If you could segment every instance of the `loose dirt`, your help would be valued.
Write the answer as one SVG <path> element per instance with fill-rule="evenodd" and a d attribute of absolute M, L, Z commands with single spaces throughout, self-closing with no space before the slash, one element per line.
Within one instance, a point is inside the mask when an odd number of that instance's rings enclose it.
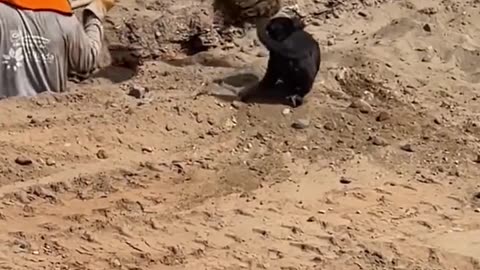
<path fill-rule="evenodd" d="M 112 50 L 113 66 L 81 84 L 72 84 L 69 93 L 31 98 L 13 98 L 1 101 L 0 134 L 0 268 L 5 269 L 307 269 L 351 270 L 374 269 L 480 269 L 480 91 L 480 3 L 476 1 L 433 0 L 389 1 L 299 1 L 299 6 L 309 18 L 308 30 L 321 42 L 323 53 L 321 73 L 305 105 L 294 110 L 277 104 L 245 104 L 209 95 L 213 92 L 229 93 L 217 79 L 252 71 L 244 80 L 260 76 L 267 59 L 265 49 L 258 44 L 253 30 L 218 27 L 210 1 L 167 0 L 121 1 L 110 13 L 107 38 Z"/>

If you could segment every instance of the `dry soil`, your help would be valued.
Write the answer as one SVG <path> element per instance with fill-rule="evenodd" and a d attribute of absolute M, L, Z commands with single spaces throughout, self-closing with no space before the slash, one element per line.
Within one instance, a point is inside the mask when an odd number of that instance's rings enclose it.
<path fill-rule="evenodd" d="M 321 71 L 313 91 L 304 106 L 293 110 L 278 104 L 245 104 L 209 94 L 229 91 L 215 80 L 227 76 L 250 72 L 260 76 L 267 59 L 265 49 L 259 45 L 252 30 L 226 29 L 217 23 L 209 0 L 121 0 L 110 14 L 107 24 L 114 65 L 82 84 L 72 84 L 69 93 L 2 100 L 0 108 L 0 269 L 7 269 L 302 269 L 354 270 L 371 269 L 451 269 L 467 270 L 480 269 L 480 91 L 480 2 L 476 1 L 444 0 L 348 1 L 304 0 L 297 2 L 309 21 L 308 29 L 319 41 L 323 51 Z M 207 49 L 206 53 L 182 60 L 187 54 Z"/>

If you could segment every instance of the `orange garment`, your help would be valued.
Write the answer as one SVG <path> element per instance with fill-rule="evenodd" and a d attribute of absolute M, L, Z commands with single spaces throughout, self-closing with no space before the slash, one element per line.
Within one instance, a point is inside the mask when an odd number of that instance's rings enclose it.
<path fill-rule="evenodd" d="M 0 2 L 7 4 L 16 8 L 23 9 L 38 11 L 49 11 L 58 12 L 65 15 L 72 15 L 73 11 L 68 0 L 0 0 Z"/>

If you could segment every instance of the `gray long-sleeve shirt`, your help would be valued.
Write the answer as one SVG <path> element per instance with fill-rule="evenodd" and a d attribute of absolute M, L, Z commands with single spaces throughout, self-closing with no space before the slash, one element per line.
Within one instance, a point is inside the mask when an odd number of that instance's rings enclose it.
<path fill-rule="evenodd" d="M 95 69 L 97 60 L 100 53 L 103 34 L 103 27 L 100 19 L 95 16 L 87 16 L 83 26 L 75 16 L 65 16 L 49 11 L 33 11 L 16 9 L 0 2 L 0 97 L 23 96 L 33 96 L 43 91 L 61 92 L 65 90 L 68 75 L 73 74 L 83 77 L 89 76 Z"/>

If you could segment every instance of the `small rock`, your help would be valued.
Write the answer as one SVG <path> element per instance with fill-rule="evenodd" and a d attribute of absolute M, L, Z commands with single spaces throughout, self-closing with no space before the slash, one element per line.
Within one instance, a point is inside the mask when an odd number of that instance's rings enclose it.
<path fill-rule="evenodd" d="M 291 113 L 292 112 L 291 109 L 287 108 L 286 108 L 282 110 L 282 114 L 285 115 L 287 115 Z"/>
<path fill-rule="evenodd" d="M 413 146 L 410 144 L 405 144 L 401 146 L 400 145 L 400 149 L 407 152 L 414 152 Z"/>
<path fill-rule="evenodd" d="M 372 142 L 373 145 L 380 146 L 385 146 L 389 145 L 388 141 L 382 137 L 376 136 L 375 136 L 371 138 Z"/>
<path fill-rule="evenodd" d="M 335 40 L 333 38 L 329 38 L 328 40 L 327 38 L 327 46 L 331 46 L 335 45 Z"/>
<path fill-rule="evenodd" d="M 52 166 L 56 165 L 56 161 L 51 158 L 47 158 L 45 162 L 46 165 L 48 166 Z"/>
<path fill-rule="evenodd" d="M 314 216 L 312 216 L 308 218 L 307 221 L 308 222 L 316 222 L 317 220 L 318 219 Z"/>
<path fill-rule="evenodd" d="M 48 198 L 56 200 L 56 196 L 52 190 L 39 186 L 35 186 L 31 188 L 31 192 L 32 194 L 41 198 Z"/>
<path fill-rule="evenodd" d="M 165 128 L 167 131 L 171 131 L 175 129 L 174 128 L 172 125 L 168 124 L 166 124 Z"/>
<path fill-rule="evenodd" d="M 101 149 L 96 153 L 97 158 L 102 159 L 107 159 L 108 157 L 108 155 L 105 150 Z"/>
<path fill-rule="evenodd" d="M 480 154 L 477 154 L 477 156 L 475 160 L 473 161 L 476 163 L 480 164 Z"/>
<path fill-rule="evenodd" d="M 437 13 L 438 12 L 438 8 L 434 7 L 425 7 L 427 8 L 420 9 L 419 12 L 423 14 L 429 15 L 433 15 Z"/>
<path fill-rule="evenodd" d="M 298 129 L 305 129 L 309 127 L 310 125 L 310 120 L 308 119 L 296 119 L 292 125 L 293 128 Z"/>
<path fill-rule="evenodd" d="M 349 107 L 357 109 L 362 113 L 368 113 L 372 112 L 372 107 L 367 102 L 362 99 L 354 99 L 350 105 Z"/>
<path fill-rule="evenodd" d="M 268 56 L 268 52 L 266 51 L 262 51 L 264 50 L 260 51 L 257 53 L 257 57 L 262 57 L 260 58 L 267 57 Z"/>
<path fill-rule="evenodd" d="M 146 88 L 138 85 L 133 84 L 135 85 L 132 85 L 130 90 L 128 94 L 130 96 L 134 97 L 138 99 L 140 99 L 144 97 L 146 92 L 147 92 Z"/>
<path fill-rule="evenodd" d="M 480 213 L 480 208 L 476 208 L 474 211 L 477 213 Z"/>
<path fill-rule="evenodd" d="M 236 101 L 236 100 L 232 102 L 231 105 L 233 108 L 238 109 L 241 107 L 242 103 L 238 101 Z"/>
<path fill-rule="evenodd" d="M 26 192 L 22 190 L 17 192 L 14 195 L 18 201 L 19 200 L 22 203 L 26 204 L 30 203 L 30 200 L 28 196 L 27 192 Z"/>
<path fill-rule="evenodd" d="M 145 152 L 150 153 L 154 151 L 152 147 L 142 147 L 142 152 Z"/>
<path fill-rule="evenodd" d="M 335 122 L 329 121 L 330 122 L 326 122 L 323 127 L 324 127 L 325 130 L 332 131 L 336 130 L 337 127 Z"/>
<path fill-rule="evenodd" d="M 113 259 L 111 263 L 112 263 L 113 266 L 119 268 L 117 267 L 121 267 L 121 264 L 119 260 L 117 259 Z"/>
<path fill-rule="evenodd" d="M 353 182 L 354 181 L 350 178 L 348 178 L 344 176 L 343 175 L 340 179 L 340 183 L 343 184 L 349 184 Z"/>
<path fill-rule="evenodd" d="M 15 163 L 16 163 L 23 166 L 30 165 L 33 163 L 32 159 L 29 158 L 25 156 L 19 156 L 15 159 Z"/>
<path fill-rule="evenodd" d="M 368 14 L 364 11 L 359 11 L 358 14 L 359 15 L 362 17 L 366 18 L 367 16 L 368 18 Z"/>
<path fill-rule="evenodd" d="M 423 30 L 427 32 L 431 32 L 432 30 L 431 26 L 429 24 L 425 24 L 423 27 Z"/>
<path fill-rule="evenodd" d="M 376 118 L 376 121 L 381 122 L 385 121 L 391 118 L 390 114 L 387 112 L 383 111 L 381 112 L 380 112 Z"/>
<path fill-rule="evenodd" d="M 326 214 L 327 211 L 325 210 L 321 210 L 317 211 L 319 214 Z"/>

